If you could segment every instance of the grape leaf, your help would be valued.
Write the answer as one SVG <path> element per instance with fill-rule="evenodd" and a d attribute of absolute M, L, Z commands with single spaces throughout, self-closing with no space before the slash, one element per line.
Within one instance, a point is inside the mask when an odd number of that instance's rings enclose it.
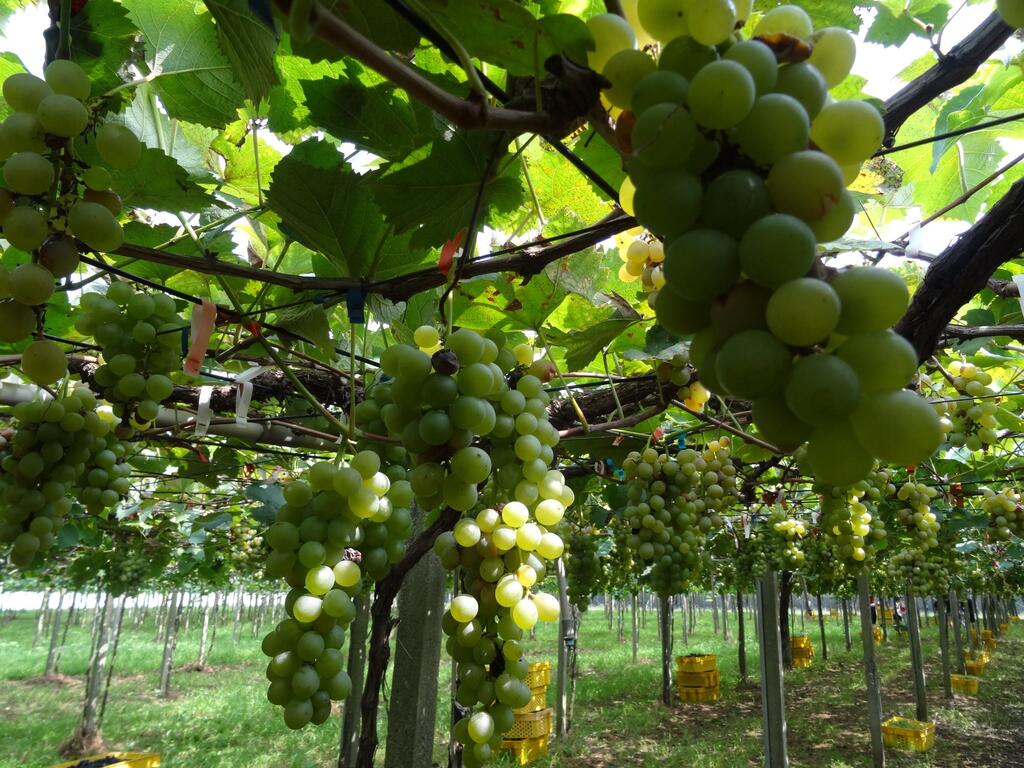
<path fill-rule="evenodd" d="M 414 48 L 419 40 L 419 33 L 382 0 L 325 0 L 319 4 L 341 18 L 362 35 L 372 40 L 383 49 L 406 52 Z M 315 62 L 324 60 L 338 61 L 344 58 L 344 52 L 319 38 L 315 37 L 306 42 L 290 41 L 294 52 Z"/>
<path fill-rule="evenodd" d="M 0 54 L 0 82 L 13 74 L 26 72 L 26 70 L 19 58 L 13 53 L 5 52 Z M 13 112 L 0 94 L 0 120 Z"/>
<path fill-rule="evenodd" d="M 625 330 L 641 320 L 637 318 L 627 318 L 616 316 L 612 315 L 584 328 L 570 331 L 562 331 L 556 328 L 545 328 L 545 335 L 550 344 L 566 349 L 566 359 L 568 367 L 573 370 L 583 370 L 593 360 Z"/>
<path fill-rule="evenodd" d="M 121 84 L 124 79 L 132 79 L 126 72 L 125 61 L 131 59 L 133 45 L 137 32 L 124 8 L 113 0 L 91 0 L 79 12 L 73 15 L 70 27 L 74 51 L 74 60 L 85 69 L 92 83 L 92 96 L 101 95 Z M 109 105 L 116 112 L 120 102 L 112 99 Z M 121 91 L 121 96 L 128 95 L 130 91 Z"/>
<path fill-rule="evenodd" d="M 216 21 L 218 38 L 224 51 L 231 62 L 236 76 L 242 84 L 249 99 L 255 103 L 261 101 L 278 82 L 273 60 L 277 45 L 275 35 L 250 11 L 246 0 L 204 0 L 206 6 Z"/>
<path fill-rule="evenodd" d="M 276 64 L 280 83 L 271 90 L 268 100 L 268 126 L 274 133 L 286 138 L 288 134 L 311 125 L 309 118 L 310 111 L 307 105 L 303 85 L 304 81 L 316 81 L 322 78 L 344 74 L 344 68 L 341 64 L 330 62 L 312 62 L 304 57 L 281 54 L 276 57 Z"/>
<path fill-rule="evenodd" d="M 246 94 L 234 75 L 231 64 L 220 48 L 216 30 L 209 15 L 196 15 L 193 0 L 121 0 L 143 37 L 148 75 L 169 116 L 217 128 L 235 120 Z"/>

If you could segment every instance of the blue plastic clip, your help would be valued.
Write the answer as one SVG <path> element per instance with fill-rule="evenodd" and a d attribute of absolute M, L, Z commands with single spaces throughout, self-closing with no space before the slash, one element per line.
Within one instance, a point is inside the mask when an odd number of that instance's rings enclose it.
<path fill-rule="evenodd" d="M 352 325 L 365 323 L 365 314 L 364 310 L 365 294 L 364 288 L 360 286 L 349 289 L 346 296 L 346 303 L 349 321 Z"/>
<path fill-rule="evenodd" d="M 685 433 L 680 433 L 677 437 L 677 444 L 678 448 L 683 449 L 686 447 L 686 437 Z"/>
<path fill-rule="evenodd" d="M 621 469 L 618 469 L 614 470 L 614 476 L 619 479 L 623 479 L 625 477 L 625 473 L 623 469 L 619 468 Z"/>

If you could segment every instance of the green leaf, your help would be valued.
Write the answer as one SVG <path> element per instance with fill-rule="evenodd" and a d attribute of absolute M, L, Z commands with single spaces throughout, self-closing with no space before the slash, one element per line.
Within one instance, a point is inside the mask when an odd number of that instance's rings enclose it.
<path fill-rule="evenodd" d="M 419 33 L 382 0 L 325 0 L 319 5 L 340 17 L 362 35 L 374 41 L 380 48 L 402 52 L 410 52 L 419 42 Z M 294 52 L 315 62 L 324 60 L 335 61 L 343 59 L 345 55 L 340 49 L 315 37 L 307 42 L 299 43 L 292 39 L 291 44 Z"/>
<path fill-rule="evenodd" d="M 225 163 L 223 172 L 224 192 L 235 195 L 250 205 L 257 205 L 262 198 L 262 192 L 266 189 L 274 169 L 281 158 L 280 153 L 265 141 L 257 140 L 262 134 L 248 131 L 241 143 L 233 136 L 223 135 L 211 144 L 211 148 L 224 158 Z M 256 150 L 259 154 L 258 164 L 255 155 Z"/>
<path fill-rule="evenodd" d="M 275 134 L 286 135 L 311 125 L 309 118 L 310 111 L 307 105 L 303 85 L 305 81 L 316 81 L 322 78 L 343 74 L 344 69 L 342 65 L 334 62 L 322 62 L 314 63 L 303 57 L 280 54 L 275 58 L 280 84 L 271 90 L 268 102 L 268 126 Z"/>
<path fill-rule="evenodd" d="M 545 329 L 545 336 L 550 343 L 565 349 L 567 365 L 571 370 L 583 370 L 593 360 L 626 329 L 641 321 L 637 318 L 609 317 L 594 324 L 568 332 L 564 332 L 553 328 Z"/>
<path fill-rule="evenodd" d="M 161 141 L 167 142 L 167 153 L 173 158 L 194 178 L 213 181 L 212 171 L 208 163 L 209 144 L 219 135 L 216 130 L 195 124 L 181 121 L 174 123 L 162 112 L 151 108 L 145 89 L 140 89 L 121 115 L 108 117 L 106 121 L 122 123 L 131 129 L 145 146 L 159 150 Z"/>
<path fill-rule="evenodd" d="M 333 350 L 330 325 L 327 313 L 322 305 L 311 302 L 307 304 L 283 309 L 275 313 L 275 323 L 300 336 L 311 341 L 317 346 L 324 350 Z"/>
<path fill-rule="evenodd" d="M 217 128 L 235 120 L 246 94 L 234 75 L 231 64 L 220 48 L 212 18 L 207 14 L 197 14 L 193 0 L 121 0 L 142 35 L 148 75 L 169 116 Z"/>
<path fill-rule="evenodd" d="M 277 45 L 275 35 L 249 9 L 247 0 L 204 0 L 206 6 L 216 21 L 218 38 L 224 51 L 231 62 L 236 76 L 243 86 L 249 99 L 255 103 L 261 102 L 278 82 L 273 60 Z"/>
<path fill-rule="evenodd" d="M 391 166 L 381 175 L 374 176 L 370 183 L 376 201 L 397 233 L 413 232 L 410 243 L 415 247 L 440 246 L 468 225 L 476 199 L 483 188 L 483 204 L 476 224 L 478 228 L 487 223 L 492 213 L 511 211 L 523 201 L 523 189 L 517 176 L 518 164 L 512 162 L 505 171 L 481 185 L 490 155 L 495 149 L 496 136 L 485 133 L 468 133 L 454 132 L 449 139 L 439 139 L 411 156 L 404 166 Z M 501 169 L 507 159 L 507 152 L 503 146 L 497 150 L 502 155 L 494 166 Z"/>
<path fill-rule="evenodd" d="M 20 59 L 13 53 L 6 52 L 0 54 L 0 82 L 13 74 L 26 72 L 26 70 Z M 0 119 L 4 118 L 13 112 L 0 94 Z"/>
<path fill-rule="evenodd" d="M 346 276 L 369 276 L 384 266 L 403 263 L 411 257 L 407 239 L 393 236 L 368 190 L 366 177 L 356 174 L 343 160 L 336 148 L 324 142 L 311 140 L 297 147 L 276 165 L 266 199 L 269 205 L 281 218 L 281 229 L 311 249 L 324 255 Z"/>
<path fill-rule="evenodd" d="M 303 81 L 301 85 L 310 114 L 310 120 L 339 139 L 353 143 L 357 147 L 389 160 L 400 161 L 418 147 L 430 141 L 439 132 L 435 129 L 433 114 L 418 102 L 410 100 L 405 92 L 386 82 L 379 82 L 371 86 L 352 78 L 325 78 L 314 81 Z"/>
<path fill-rule="evenodd" d="M 98 96 L 120 85 L 126 79 L 131 79 L 127 72 L 125 62 L 132 59 L 132 48 L 137 32 L 124 8 L 113 0 L 91 0 L 79 12 L 73 15 L 70 27 L 73 44 L 74 61 L 83 67 L 89 76 L 92 86 L 92 96 Z M 129 91 L 121 91 L 122 96 L 129 95 Z"/>
<path fill-rule="evenodd" d="M 246 498 L 261 503 L 261 506 L 249 507 L 252 515 L 256 520 L 266 525 L 273 523 L 277 512 L 284 504 L 283 490 L 280 484 L 252 484 L 246 486 L 244 494 Z"/>

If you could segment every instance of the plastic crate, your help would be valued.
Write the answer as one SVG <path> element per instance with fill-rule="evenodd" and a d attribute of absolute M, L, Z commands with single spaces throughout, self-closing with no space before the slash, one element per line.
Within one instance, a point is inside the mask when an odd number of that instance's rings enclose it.
<path fill-rule="evenodd" d="M 980 632 L 982 640 L 989 640 L 993 638 L 993 634 L 991 630 L 986 629 L 982 629 Z"/>
<path fill-rule="evenodd" d="M 813 646 L 809 635 L 798 635 L 790 637 L 791 646 L 794 650 L 801 648 L 811 649 Z"/>
<path fill-rule="evenodd" d="M 525 706 L 514 710 L 514 713 L 519 714 L 533 713 L 544 709 L 547 705 L 547 686 L 540 686 L 542 687 L 532 689 L 532 697 L 529 703 Z"/>
<path fill-rule="evenodd" d="M 970 660 L 983 662 L 983 664 L 987 664 L 992 660 L 988 652 L 983 650 L 975 652 L 973 650 L 969 652 L 968 657 Z"/>
<path fill-rule="evenodd" d="M 812 667 L 813 662 L 813 656 L 793 656 L 793 667 L 799 669 Z"/>
<path fill-rule="evenodd" d="M 995 651 L 997 647 L 997 639 L 989 637 L 983 640 L 983 643 L 986 651 Z"/>
<path fill-rule="evenodd" d="M 705 672 L 683 672 L 677 674 L 677 685 L 680 687 L 716 687 L 720 685 L 720 673 L 717 669 Z"/>
<path fill-rule="evenodd" d="M 512 752 L 519 765 L 526 765 L 548 754 L 548 735 L 533 738 L 503 740 L 499 746 L 499 750 Z"/>
<path fill-rule="evenodd" d="M 720 690 L 718 685 L 706 687 L 687 687 L 677 686 L 677 693 L 681 701 L 693 703 L 718 701 Z"/>
<path fill-rule="evenodd" d="M 532 689 L 545 687 L 550 684 L 551 670 L 551 666 L 550 662 L 544 661 L 531 664 L 528 669 L 524 682 Z"/>
<path fill-rule="evenodd" d="M 86 761 L 95 761 L 113 757 L 119 758 L 119 762 L 109 763 L 103 768 L 158 768 L 161 764 L 160 755 L 156 753 L 109 752 L 102 754 L 79 758 L 52 766 L 52 768 L 73 768 Z"/>
<path fill-rule="evenodd" d="M 974 696 L 978 694 L 980 680 L 978 676 L 968 675 L 951 674 L 950 679 L 952 689 L 956 692 L 961 694 Z"/>
<path fill-rule="evenodd" d="M 540 737 L 545 737 L 551 734 L 553 725 L 553 711 L 550 707 L 537 712 L 521 714 L 516 714 L 513 726 L 502 735 L 505 739 L 512 740 L 536 739 Z"/>
<path fill-rule="evenodd" d="M 919 752 L 928 751 L 934 745 L 935 733 L 935 725 L 906 718 L 894 717 L 882 723 L 883 738 L 885 746 L 893 748 Z"/>
<path fill-rule="evenodd" d="M 999 629 L 1001 633 L 1005 633 L 1009 631 L 1009 627 L 1008 623 L 1000 623 L 999 625 Z"/>
<path fill-rule="evenodd" d="M 1021 621 L 1021 617 L 1017 616 L 1011 616 L 1010 618 L 1010 622 L 1012 623 L 1016 623 Z"/>
<path fill-rule="evenodd" d="M 977 677 L 983 674 L 987 666 L 987 662 L 982 661 L 966 660 L 965 663 L 965 668 L 968 675 L 971 676 Z"/>
<path fill-rule="evenodd" d="M 717 656 L 713 655 L 691 655 L 676 657 L 676 667 L 678 673 L 692 673 L 712 671 L 717 669 Z"/>

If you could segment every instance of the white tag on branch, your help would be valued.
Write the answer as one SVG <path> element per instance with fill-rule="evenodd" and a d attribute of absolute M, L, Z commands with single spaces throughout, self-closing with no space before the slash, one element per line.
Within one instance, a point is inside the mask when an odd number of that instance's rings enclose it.
<path fill-rule="evenodd" d="M 918 223 L 910 230 L 907 236 L 908 242 L 905 251 L 905 256 L 912 259 L 917 258 L 920 254 L 923 235 L 920 223 Z"/>
<path fill-rule="evenodd" d="M 237 385 L 236 394 L 236 406 L 235 419 L 237 424 L 244 424 L 248 421 L 247 417 L 254 388 L 251 381 L 271 368 L 265 366 L 254 366 L 236 376 L 235 381 Z"/>
<path fill-rule="evenodd" d="M 212 410 L 210 404 L 213 389 L 213 385 L 204 385 L 200 387 L 199 394 L 198 408 L 195 420 L 196 423 L 194 433 L 197 437 L 206 435 L 212 418 Z"/>

